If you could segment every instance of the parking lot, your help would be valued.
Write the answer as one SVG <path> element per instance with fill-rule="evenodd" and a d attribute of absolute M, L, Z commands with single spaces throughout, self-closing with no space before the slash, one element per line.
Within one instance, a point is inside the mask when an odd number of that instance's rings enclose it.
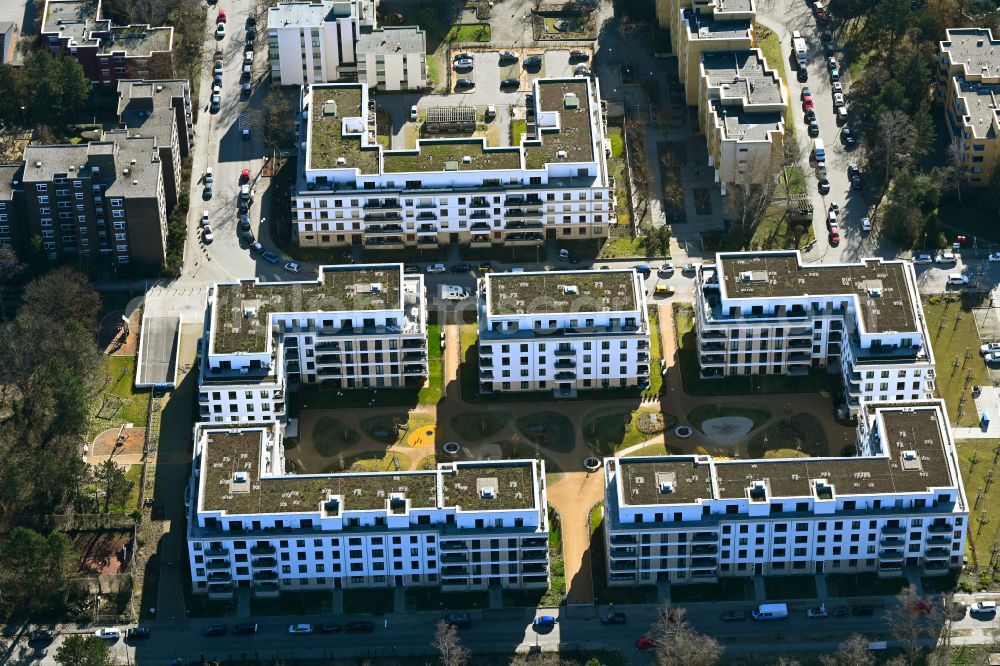
<path fill-rule="evenodd" d="M 472 70 L 451 71 L 451 88 L 458 78 L 473 79 L 475 86 L 456 92 L 434 95 L 404 94 L 376 94 L 375 98 L 379 108 L 387 113 L 391 119 L 392 149 L 414 148 L 415 142 L 414 124 L 410 120 L 410 108 L 415 105 L 421 118 L 429 107 L 476 107 L 481 116 L 489 104 L 497 108 L 497 118 L 490 124 L 498 129 L 488 132 L 489 145 L 509 145 L 511 119 L 524 117 L 525 96 L 530 90 L 533 79 L 545 77 L 572 77 L 574 68 L 583 61 L 570 63 L 570 50 L 551 50 L 531 49 L 518 51 L 517 64 L 501 65 L 498 51 L 455 50 L 454 57 L 461 53 L 472 53 L 474 60 Z M 542 57 L 541 66 L 525 69 L 522 65 L 524 58 L 536 54 Z M 519 88 L 501 87 L 501 80 L 519 78 Z"/>

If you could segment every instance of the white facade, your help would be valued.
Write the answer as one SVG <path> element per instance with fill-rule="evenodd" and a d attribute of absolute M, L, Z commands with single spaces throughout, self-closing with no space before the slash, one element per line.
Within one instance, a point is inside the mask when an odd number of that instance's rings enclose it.
<path fill-rule="evenodd" d="M 316 281 L 266 283 L 255 280 L 217 284 L 209 289 L 206 317 L 206 344 L 201 363 L 200 418 L 215 423 L 245 423 L 264 422 L 285 417 L 285 385 L 320 383 L 332 389 L 420 387 L 427 377 L 427 302 L 422 275 L 403 275 L 402 264 L 321 266 Z"/>
<path fill-rule="evenodd" d="M 483 589 L 496 585 L 505 588 L 545 588 L 548 583 L 548 541 L 544 462 L 531 460 L 491 462 L 442 463 L 433 471 L 386 473 L 358 473 L 298 476 L 285 473 L 280 427 L 273 425 L 235 430 L 202 425 L 195 428 L 195 456 L 189 493 L 188 549 L 194 593 L 221 599 L 232 598 L 236 586 L 250 586 L 255 597 L 277 596 L 284 590 L 411 586 L 438 586 L 447 591 Z"/>
<path fill-rule="evenodd" d="M 577 390 L 616 388 L 645 388 L 649 385 L 650 362 L 649 318 L 641 275 L 631 269 L 624 270 L 506 273 L 489 274 L 478 282 L 479 337 L 478 346 L 480 391 L 484 393 L 518 391 L 554 391 L 557 396 L 573 396 Z"/>
<path fill-rule="evenodd" d="M 614 585 L 654 584 L 658 579 L 678 583 L 714 582 L 728 576 L 876 572 L 881 576 L 902 576 L 904 567 L 919 568 L 924 575 L 942 574 L 962 566 L 969 511 L 943 402 L 942 401 L 865 405 L 858 418 L 857 457 L 718 461 L 708 456 L 673 456 L 607 459 L 606 464 L 606 542 L 609 582 Z"/>
<path fill-rule="evenodd" d="M 706 379 L 735 375 L 804 374 L 819 367 L 842 375 L 846 404 L 853 416 L 863 402 L 920 400 L 934 397 L 934 358 L 910 262 L 869 259 L 856 264 L 803 265 L 797 252 L 719 253 L 714 266 L 706 266 L 699 274 L 695 307 L 701 376 Z"/>
<path fill-rule="evenodd" d="M 546 239 L 581 239 L 607 236 L 608 226 L 615 220 L 613 188 L 608 175 L 605 151 L 605 130 L 597 81 L 579 78 L 535 80 L 532 104 L 528 110 L 528 131 L 518 147 L 487 148 L 482 139 L 420 139 L 416 150 L 383 150 L 374 136 L 375 119 L 366 85 L 316 85 L 303 89 L 301 132 L 304 150 L 299 150 L 301 176 L 293 202 L 296 235 L 301 246 L 346 246 L 360 244 L 388 249 L 458 243 L 479 247 L 540 244 Z"/>

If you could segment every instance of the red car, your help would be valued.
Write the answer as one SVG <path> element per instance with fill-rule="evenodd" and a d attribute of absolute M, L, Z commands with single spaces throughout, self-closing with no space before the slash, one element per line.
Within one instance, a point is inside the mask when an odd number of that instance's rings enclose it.
<path fill-rule="evenodd" d="M 814 104 L 811 97 L 807 96 L 802 103 L 803 111 L 807 111 L 814 108 Z"/>
<path fill-rule="evenodd" d="M 218 15 L 217 18 L 217 23 L 225 23 L 227 20 L 226 14 L 224 10 L 220 10 Z"/>
<path fill-rule="evenodd" d="M 829 235 L 829 242 L 831 246 L 836 247 L 839 245 L 841 239 L 840 235 L 838 231 L 832 231 Z"/>
<path fill-rule="evenodd" d="M 932 608 L 931 603 L 925 600 L 921 600 L 916 603 L 916 608 L 919 613 L 926 615 L 932 613 Z"/>
<path fill-rule="evenodd" d="M 239 180 L 240 184 L 248 182 L 250 178 L 250 173 L 248 169 L 242 169 Z"/>
<path fill-rule="evenodd" d="M 657 642 L 653 639 L 647 636 L 643 636 L 636 640 L 636 649 L 651 649 L 657 647 Z"/>

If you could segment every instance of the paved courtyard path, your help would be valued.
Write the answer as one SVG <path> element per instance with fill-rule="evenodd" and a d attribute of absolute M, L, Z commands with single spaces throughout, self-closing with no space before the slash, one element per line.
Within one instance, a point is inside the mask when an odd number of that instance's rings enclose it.
<path fill-rule="evenodd" d="M 603 499 L 604 486 L 602 472 L 586 474 L 583 470 L 564 473 L 559 480 L 548 487 L 548 502 L 560 513 L 562 536 L 562 543 L 568 604 L 593 604 L 594 591 L 591 562 L 589 513 L 592 507 Z"/>

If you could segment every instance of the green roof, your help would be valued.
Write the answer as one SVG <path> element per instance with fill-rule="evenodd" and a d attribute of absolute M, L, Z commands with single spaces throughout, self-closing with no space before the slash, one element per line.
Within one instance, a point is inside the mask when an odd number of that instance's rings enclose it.
<path fill-rule="evenodd" d="M 526 169 L 542 169 L 547 163 L 568 162 L 584 162 L 593 160 L 593 150 L 594 138 L 591 131 L 590 108 L 591 100 L 587 93 L 587 84 L 585 79 L 579 78 L 572 81 L 541 81 L 538 87 L 539 95 L 538 106 L 540 112 L 557 112 L 559 116 L 559 131 L 543 129 L 540 136 L 541 146 L 525 146 L 526 162 Z M 566 157 L 562 158 L 558 156 L 559 151 L 565 151 Z"/>
<path fill-rule="evenodd" d="M 389 151 L 384 154 L 384 169 L 385 173 L 412 172 L 519 169 L 521 165 L 520 150 L 516 148 L 485 148 L 482 139 L 467 140 L 423 140 L 418 142 L 418 151 Z M 471 158 L 468 162 L 464 161 L 465 156 Z"/>
<path fill-rule="evenodd" d="M 496 273 L 487 276 L 490 298 L 490 315 L 568 312 L 611 312 L 634 311 L 638 309 L 634 285 L 634 272 L 624 271 L 594 270 L 596 271 L 521 273 Z"/>
<path fill-rule="evenodd" d="M 361 88 L 352 86 L 338 87 L 314 86 L 313 91 L 313 98 L 310 110 L 310 162 L 308 167 L 314 169 L 357 168 L 364 174 L 375 174 L 378 169 L 378 146 L 362 147 L 360 134 L 354 135 L 344 135 L 342 123 L 345 118 L 364 117 L 361 107 Z M 343 164 L 338 163 L 339 157 L 345 160 Z"/>
<path fill-rule="evenodd" d="M 216 285 L 216 299 L 213 314 L 214 341 L 211 352 L 217 354 L 242 352 L 253 353 L 265 352 L 270 329 L 267 316 L 275 312 L 332 312 L 395 309 L 401 307 L 400 289 L 402 274 L 398 264 L 360 268 L 338 269 L 331 267 L 322 267 L 321 280 L 309 283 L 293 282 L 259 283 L 255 280 Z"/>

